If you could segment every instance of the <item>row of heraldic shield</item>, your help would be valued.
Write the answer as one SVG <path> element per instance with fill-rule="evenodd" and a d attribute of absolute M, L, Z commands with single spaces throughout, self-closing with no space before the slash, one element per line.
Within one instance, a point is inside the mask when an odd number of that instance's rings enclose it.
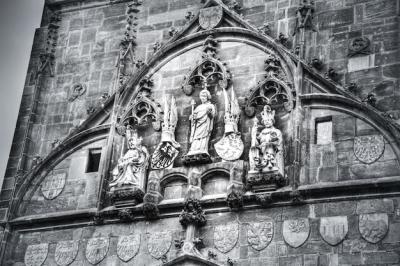
<path fill-rule="evenodd" d="M 238 241 L 239 235 L 239 224 L 243 225 L 247 227 L 247 240 L 250 246 L 254 249 L 260 251 L 266 248 L 272 240 L 274 235 L 274 223 L 272 219 L 265 219 L 264 221 L 249 223 L 241 223 L 237 221 L 215 226 L 213 235 L 215 248 L 223 253 L 227 253 L 235 247 Z M 362 237 L 367 241 L 371 243 L 376 243 L 383 239 L 387 233 L 389 226 L 387 213 L 374 213 L 372 214 L 359 214 L 359 231 Z M 324 241 L 333 246 L 337 245 L 344 240 L 348 232 L 348 221 L 347 216 L 336 216 L 332 217 L 320 217 L 319 232 Z M 310 220 L 307 218 L 284 220 L 282 229 L 284 241 L 290 246 L 294 248 L 298 248 L 306 242 L 310 234 Z M 168 231 L 158 231 L 149 234 L 147 238 L 147 248 L 149 253 L 153 258 L 158 259 L 162 258 L 170 249 L 172 242 L 172 234 Z M 117 247 L 117 255 L 122 261 L 127 262 L 136 256 L 139 251 L 141 240 L 141 234 L 132 233 L 128 235 L 119 236 Z M 108 237 L 97 237 L 88 239 L 85 254 L 87 260 L 92 264 L 97 264 L 105 258 L 109 249 L 110 241 Z M 75 259 L 78 252 L 79 240 L 58 241 L 55 251 L 54 259 L 58 266 L 66 266 L 72 263 Z M 49 243 L 43 243 L 28 246 L 25 253 L 25 264 L 28 266 L 39 266 L 43 264 L 47 257 Z"/>

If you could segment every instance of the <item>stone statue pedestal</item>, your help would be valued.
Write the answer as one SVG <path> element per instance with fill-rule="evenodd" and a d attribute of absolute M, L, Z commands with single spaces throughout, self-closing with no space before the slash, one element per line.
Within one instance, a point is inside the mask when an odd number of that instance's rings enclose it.
<path fill-rule="evenodd" d="M 258 171 L 249 171 L 247 177 L 247 185 L 254 193 L 263 192 L 273 191 L 280 187 L 285 185 L 286 181 L 282 174 L 277 170 L 273 170 L 275 171 L 262 172 Z"/>
<path fill-rule="evenodd" d="M 142 202 L 143 202 L 144 193 L 143 190 L 135 186 L 131 186 L 123 185 L 125 186 L 111 188 L 109 193 L 111 199 L 115 206 L 119 206 L 126 205 L 134 206 Z"/>
<path fill-rule="evenodd" d="M 182 162 L 187 165 L 200 164 L 204 164 L 213 162 L 212 161 L 210 155 L 207 153 L 197 153 L 195 154 L 188 154 L 182 157 Z"/>

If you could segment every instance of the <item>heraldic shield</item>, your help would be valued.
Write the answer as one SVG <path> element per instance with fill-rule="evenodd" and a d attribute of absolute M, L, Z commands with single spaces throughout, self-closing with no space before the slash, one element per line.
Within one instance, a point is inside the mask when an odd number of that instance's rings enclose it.
<path fill-rule="evenodd" d="M 97 264 L 102 261 L 105 257 L 108 251 L 109 245 L 109 238 L 107 237 L 99 237 L 97 238 L 93 238 L 89 239 L 87 245 L 85 254 L 87 259 L 90 263 L 94 265 Z"/>
<path fill-rule="evenodd" d="M 148 245 L 147 243 L 148 250 L 151 256 L 156 259 L 159 259 L 165 255 L 169 250 L 171 246 L 172 240 L 172 236 L 170 232 L 166 231 L 160 231 L 162 232 L 157 232 L 151 233 L 148 239 Z"/>
<path fill-rule="evenodd" d="M 201 27 L 205 30 L 208 30 L 213 28 L 217 26 L 220 22 L 223 16 L 223 11 L 221 6 L 216 6 L 212 7 L 206 8 L 200 10 L 199 17 L 199 23 Z"/>
<path fill-rule="evenodd" d="M 223 225 L 219 225 L 215 226 L 214 233 L 214 244 L 217 249 L 223 253 L 226 253 L 233 249 L 237 242 L 239 234 L 239 224 L 236 222 L 231 222 L 233 223 L 228 223 Z"/>
<path fill-rule="evenodd" d="M 289 220 L 285 220 L 283 223 L 283 237 L 285 241 L 288 245 L 292 247 L 297 248 L 304 244 L 308 238 L 310 233 L 310 228 L 309 219 L 307 218 L 301 218 L 299 219 Z"/>
<path fill-rule="evenodd" d="M 67 266 L 71 264 L 75 259 L 77 255 L 78 252 L 79 242 L 78 240 L 70 240 L 68 241 L 61 241 L 57 243 L 55 251 L 55 262 L 60 266 Z"/>
<path fill-rule="evenodd" d="M 120 259 L 125 262 L 129 261 L 136 256 L 139 250 L 141 239 L 140 234 L 129 234 L 131 235 L 121 236 L 119 237 L 117 247 L 117 254 Z"/>
<path fill-rule="evenodd" d="M 65 173 L 60 173 L 56 174 L 51 174 L 45 177 L 45 178 L 41 185 L 41 191 L 43 195 L 46 199 L 51 200 L 57 197 L 62 191 L 64 187 L 66 182 L 66 178 L 67 174 Z"/>
<path fill-rule="evenodd" d="M 372 214 L 359 214 L 359 230 L 362 237 L 367 241 L 374 244 L 382 240 L 386 235 L 388 231 L 389 226 L 388 221 L 388 214 L 384 213 L 376 213 Z"/>
<path fill-rule="evenodd" d="M 250 223 L 248 226 L 247 234 L 248 242 L 254 249 L 260 251 L 267 247 L 270 243 L 272 241 L 274 233 L 274 224 L 272 220 L 268 220 L 268 221 L 259 222 L 255 223 Z"/>
<path fill-rule="evenodd" d="M 385 146 L 384 137 L 381 135 L 369 135 L 365 136 L 358 136 L 354 138 L 354 154 L 357 159 L 363 163 L 368 164 L 374 163 L 376 161 L 381 157 L 384 152 Z"/>
<path fill-rule="evenodd" d="M 322 217 L 320 221 L 320 225 L 319 229 L 321 237 L 329 244 L 333 246 L 337 245 L 338 244 L 343 241 L 346 236 L 348 232 L 348 223 L 347 216 L 336 216 L 334 217 Z"/>
<path fill-rule="evenodd" d="M 41 243 L 43 244 L 29 245 L 27 248 L 25 254 L 24 261 L 26 266 L 41 266 L 45 261 L 47 257 L 48 251 L 48 243 Z"/>

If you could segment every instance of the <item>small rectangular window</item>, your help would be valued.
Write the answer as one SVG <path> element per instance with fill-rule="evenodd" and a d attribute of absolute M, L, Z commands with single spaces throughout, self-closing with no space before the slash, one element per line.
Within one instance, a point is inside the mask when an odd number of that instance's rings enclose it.
<path fill-rule="evenodd" d="M 330 144 L 332 141 L 332 117 L 331 116 L 327 117 L 315 118 L 315 143 L 318 144 Z"/>
<path fill-rule="evenodd" d="M 88 173 L 94 172 L 98 172 L 99 168 L 100 161 L 101 155 L 101 149 L 91 149 L 89 150 L 87 166 L 86 171 Z"/>

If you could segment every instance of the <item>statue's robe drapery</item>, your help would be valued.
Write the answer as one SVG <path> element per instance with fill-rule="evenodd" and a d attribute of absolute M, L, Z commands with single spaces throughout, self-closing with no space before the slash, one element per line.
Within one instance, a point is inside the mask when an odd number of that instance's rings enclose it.
<path fill-rule="evenodd" d="M 213 127 L 213 120 L 216 113 L 216 109 L 214 105 L 209 102 L 201 104 L 195 108 L 194 113 L 194 117 L 192 123 L 191 131 L 190 140 L 191 145 L 188 154 L 208 153 L 208 144 L 209 140 Z"/>
<path fill-rule="evenodd" d="M 110 182 L 110 187 L 118 186 L 127 185 L 139 186 L 143 173 L 146 167 L 147 159 L 148 155 L 146 150 L 142 146 L 142 150 L 134 149 L 129 149 L 122 158 L 118 160 L 118 164 L 113 170 L 113 179 L 111 183 Z"/>

